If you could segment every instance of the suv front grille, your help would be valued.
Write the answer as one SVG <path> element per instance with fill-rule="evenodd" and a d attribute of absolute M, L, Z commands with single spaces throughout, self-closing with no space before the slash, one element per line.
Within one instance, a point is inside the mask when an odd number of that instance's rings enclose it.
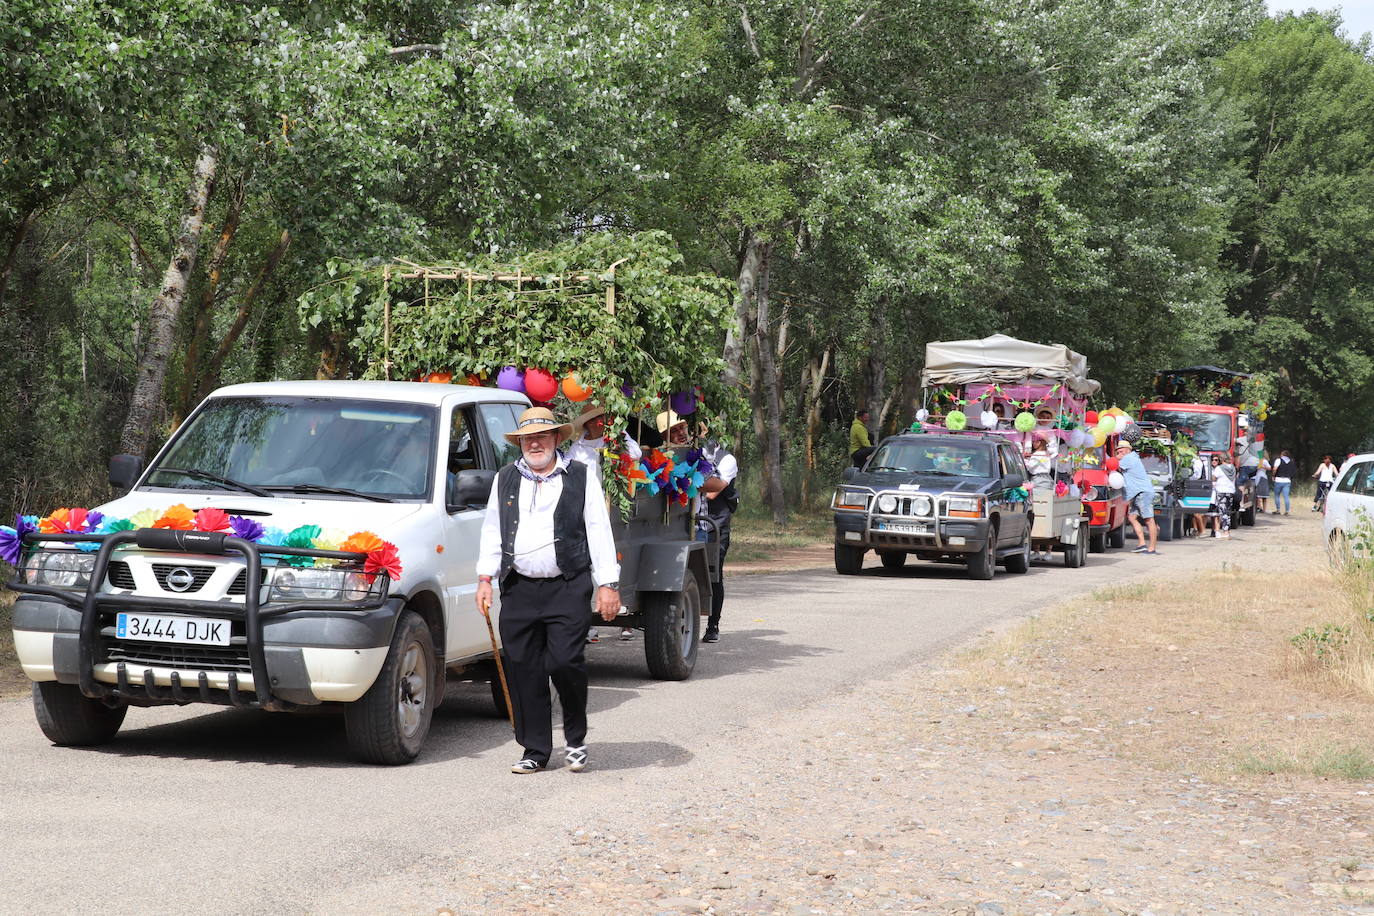
<path fill-rule="evenodd" d="M 246 569 L 242 569 L 238 573 L 226 591 L 226 595 L 237 596 L 243 596 L 246 592 Z M 260 582 L 266 584 L 268 573 L 268 567 L 261 567 L 261 575 Z"/>
<path fill-rule="evenodd" d="M 152 568 L 159 587 L 164 590 L 182 594 L 198 592 L 214 572 L 215 567 L 210 566 L 158 563 L 153 563 Z M 184 570 L 191 574 L 191 582 L 186 588 L 172 589 L 168 583 L 169 577 L 176 570 Z"/>
<path fill-rule="evenodd" d="M 196 646 L 156 643 L 143 643 L 113 639 L 106 641 L 106 660 L 111 663 L 123 662 L 136 669 L 155 667 L 185 670 L 252 673 L 246 645 L 216 646 Z"/>
<path fill-rule="evenodd" d="M 127 590 L 135 590 L 136 584 L 132 572 L 127 562 L 121 561 L 111 561 L 108 566 L 108 581 L 112 587 Z"/>

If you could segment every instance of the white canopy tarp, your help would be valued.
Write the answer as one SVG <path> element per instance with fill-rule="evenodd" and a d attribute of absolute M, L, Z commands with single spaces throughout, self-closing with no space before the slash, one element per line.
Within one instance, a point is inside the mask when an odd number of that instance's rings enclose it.
<path fill-rule="evenodd" d="M 1096 394 L 1101 384 L 1089 378 L 1086 358 L 1060 344 L 1047 345 L 1024 341 L 1005 335 L 998 334 L 979 340 L 929 342 L 926 346 L 925 367 L 921 375 L 924 387 L 987 383 L 1008 384 L 1062 383 L 1078 396 Z"/>

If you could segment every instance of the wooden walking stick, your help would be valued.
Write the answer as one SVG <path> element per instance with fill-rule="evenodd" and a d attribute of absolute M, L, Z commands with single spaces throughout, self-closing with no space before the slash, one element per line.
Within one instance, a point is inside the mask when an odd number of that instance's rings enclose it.
<path fill-rule="evenodd" d="M 490 602 L 486 600 L 483 604 L 482 612 L 485 619 L 491 644 L 495 658 L 498 676 L 504 698 L 509 720 L 513 730 L 515 729 L 515 722 L 513 709 L 500 649 L 497 645 L 495 633 L 490 617 Z"/>

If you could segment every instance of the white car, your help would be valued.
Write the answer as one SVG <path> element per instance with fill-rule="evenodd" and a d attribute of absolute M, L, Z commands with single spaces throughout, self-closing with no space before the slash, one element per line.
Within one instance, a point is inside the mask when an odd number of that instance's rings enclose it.
<path fill-rule="evenodd" d="M 1360 555 L 1371 555 L 1371 549 L 1374 545 L 1374 452 L 1350 457 L 1342 466 L 1326 499 L 1323 521 L 1323 529 L 1326 542 L 1333 551 L 1351 550 Z"/>
<path fill-rule="evenodd" d="M 60 534 L 28 533 L 12 587 L 21 593 L 12 611 L 15 645 L 24 672 L 34 683 L 34 711 L 45 734 L 58 745 L 95 745 L 114 738 L 130 706 L 210 703 L 288 712 L 330 703 L 343 711 L 350 748 L 363 761 L 402 764 L 419 754 L 449 674 L 475 664 L 481 672 L 494 653 L 486 622 L 475 610 L 477 546 L 496 470 L 519 454 L 504 438 L 528 403 L 522 395 L 501 389 L 403 382 L 303 381 L 236 385 L 217 390 L 187 419 L 145 470 L 134 456 L 115 456 L 109 481 L 129 494 L 97 508 L 106 521 L 94 532 L 82 522 Z M 696 537 L 691 512 L 646 494 L 636 498 L 632 521 L 612 520 L 621 561 L 622 626 L 645 629 L 645 656 L 652 675 L 684 680 L 694 668 L 702 607 L 709 608 L 715 561 Z M 361 549 L 346 537 L 363 531 L 395 546 L 390 566 L 378 566 L 387 548 Z M 197 531 L 161 523 L 193 515 Z"/>

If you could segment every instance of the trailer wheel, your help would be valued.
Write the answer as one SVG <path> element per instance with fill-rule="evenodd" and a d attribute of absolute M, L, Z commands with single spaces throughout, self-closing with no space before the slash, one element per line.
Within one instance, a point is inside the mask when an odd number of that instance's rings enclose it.
<path fill-rule="evenodd" d="M 409 763 L 420 753 L 429 730 L 435 705 L 434 668 L 436 662 L 432 636 L 428 627 L 416 613 L 406 609 L 399 619 L 388 654 L 375 682 L 361 698 L 345 706 L 345 725 L 349 747 L 357 758 L 368 763 L 394 765 Z"/>
<path fill-rule="evenodd" d="M 685 680 L 690 676 L 694 668 L 698 650 L 702 605 L 699 586 L 691 570 L 686 573 L 681 591 L 643 593 L 644 619 L 644 643 L 647 666 L 652 677 L 662 680 Z"/>
<path fill-rule="evenodd" d="M 905 566 L 906 558 L 906 553 L 903 551 L 879 551 L 878 554 L 884 569 L 888 571 L 899 571 Z"/>
<path fill-rule="evenodd" d="M 1119 549 L 1125 547 L 1126 535 L 1126 524 L 1124 521 L 1119 527 L 1110 531 L 1108 541 L 1110 547 Z"/>
<path fill-rule="evenodd" d="M 1159 531 L 1159 541 L 1170 541 L 1174 539 L 1175 535 L 1177 513 L 1170 512 L 1157 518 L 1156 521 Z"/>
<path fill-rule="evenodd" d="M 854 547 L 837 543 L 834 547 L 834 564 L 837 573 L 841 575 L 857 575 L 861 570 L 866 549 Z"/>
<path fill-rule="evenodd" d="M 1239 514 L 1239 520 L 1242 525 L 1249 527 L 1255 525 L 1256 521 L 1256 511 L 1253 502 L 1250 507 L 1242 510 Z"/>
<path fill-rule="evenodd" d="M 32 684 L 32 695 L 35 714 L 43 734 L 55 744 L 61 746 L 95 746 L 107 743 L 119 731 L 128 709 L 126 704 L 111 706 L 82 694 L 78 686 L 49 681 Z"/>
<path fill-rule="evenodd" d="M 1076 544 L 1066 546 L 1063 552 L 1064 556 L 1063 563 L 1066 568 L 1080 568 L 1085 565 L 1088 551 L 1088 543 L 1084 540 L 1081 528 Z"/>

